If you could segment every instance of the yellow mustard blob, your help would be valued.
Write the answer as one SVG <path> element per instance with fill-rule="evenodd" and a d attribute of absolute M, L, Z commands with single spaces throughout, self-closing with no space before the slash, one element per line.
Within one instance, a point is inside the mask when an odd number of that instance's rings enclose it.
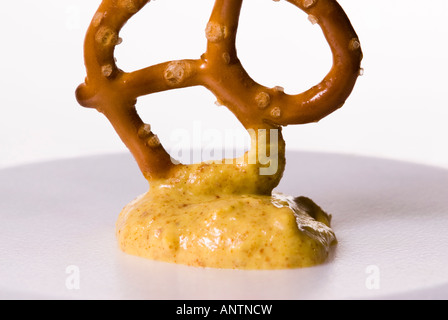
<path fill-rule="evenodd" d="M 258 130 L 258 134 L 252 134 L 252 147 L 242 158 L 188 165 L 177 165 L 169 179 L 151 182 L 149 191 L 126 206 L 120 214 L 116 226 L 116 233 L 120 248 L 126 253 L 156 260 L 193 266 L 202 267 L 240 269 L 278 269 L 307 267 L 323 263 L 328 256 L 332 244 L 336 243 L 336 238 L 330 226 L 330 216 L 308 198 L 295 198 L 271 192 L 282 179 L 285 164 L 285 144 L 280 132 Z"/>

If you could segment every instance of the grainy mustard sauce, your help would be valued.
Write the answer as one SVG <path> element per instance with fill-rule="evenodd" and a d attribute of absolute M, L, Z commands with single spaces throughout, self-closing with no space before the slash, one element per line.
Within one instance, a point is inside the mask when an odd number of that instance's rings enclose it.
<path fill-rule="evenodd" d="M 330 225 L 330 217 L 308 198 L 295 198 L 271 192 L 281 180 L 285 164 L 284 143 L 282 137 L 274 144 L 279 155 L 273 160 L 278 168 L 273 175 L 260 175 L 260 163 L 250 164 L 251 150 L 232 164 L 205 163 L 189 165 L 178 165 L 170 179 L 151 182 L 149 191 L 126 206 L 120 214 L 116 226 L 116 233 L 120 248 L 127 253 L 155 260 L 201 267 L 241 269 L 279 269 L 307 267 L 322 263 L 326 260 L 332 244 L 337 241 Z M 273 150 L 271 142 L 266 148 Z"/>

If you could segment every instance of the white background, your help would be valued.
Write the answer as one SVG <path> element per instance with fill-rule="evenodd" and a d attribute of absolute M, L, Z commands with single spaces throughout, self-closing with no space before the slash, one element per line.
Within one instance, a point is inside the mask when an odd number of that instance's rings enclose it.
<path fill-rule="evenodd" d="M 359 80 L 351 96 L 344 107 L 317 124 L 287 127 L 284 132 L 288 148 L 292 149 L 355 154 L 411 161 L 448 168 L 448 99 L 446 94 L 448 66 L 448 0 L 419 1 L 407 0 L 340 0 L 360 38 L 364 54 L 363 67 L 366 73 Z M 0 168 L 40 161 L 115 152 L 127 151 L 105 118 L 97 112 L 79 107 L 73 93 L 85 76 L 82 47 L 85 32 L 100 0 L 23 0 L 2 2 L 0 14 L 1 43 L 0 60 Z M 319 82 L 331 67 L 330 51 L 318 26 L 310 23 L 303 12 L 288 3 L 263 0 L 244 0 L 237 42 L 239 57 L 249 73 L 256 81 L 268 86 L 284 86 L 287 93 L 298 93 Z M 119 68 L 127 71 L 174 59 L 197 58 L 204 52 L 206 43 L 204 32 L 213 4 L 212 0 L 159 0 L 150 3 L 127 24 L 120 34 L 124 41 L 116 50 Z M 205 88 L 198 87 L 156 94 L 139 99 L 138 108 L 143 119 L 150 123 L 169 151 L 173 144 L 173 133 L 180 129 L 194 131 L 194 125 L 204 129 L 243 130 L 229 110 L 214 105 L 215 99 Z"/>

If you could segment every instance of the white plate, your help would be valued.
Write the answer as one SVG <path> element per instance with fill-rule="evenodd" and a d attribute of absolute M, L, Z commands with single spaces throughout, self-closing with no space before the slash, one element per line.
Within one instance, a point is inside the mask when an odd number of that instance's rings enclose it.
<path fill-rule="evenodd" d="M 276 271 L 244 271 L 195 268 L 146 260 L 124 254 L 118 249 L 114 235 L 114 223 L 121 208 L 134 198 L 146 191 L 147 186 L 130 155 L 110 155 L 37 164 L 0 171 L 0 297 L 6 299 L 292 299 L 369 299 L 414 298 L 431 299 L 448 298 L 448 171 L 436 168 L 388 160 L 331 154 L 289 152 L 287 156 L 288 165 L 284 178 L 277 190 L 288 194 L 309 196 L 333 216 L 333 226 L 339 241 L 332 258 L 328 263 L 314 268 Z"/>

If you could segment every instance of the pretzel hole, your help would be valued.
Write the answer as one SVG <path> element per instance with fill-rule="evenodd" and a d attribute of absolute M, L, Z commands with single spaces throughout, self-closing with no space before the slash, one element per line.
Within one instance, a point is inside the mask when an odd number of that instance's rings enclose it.
<path fill-rule="evenodd" d="M 279 3 L 266 0 L 245 0 L 243 3 L 237 37 L 237 47 L 239 59 L 250 76 L 257 82 L 269 88 L 283 87 L 288 94 L 298 94 L 321 82 L 332 66 L 332 54 L 320 27 L 309 22 L 308 15 L 297 7 L 285 1 Z"/>
<path fill-rule="evenodd" d="M 223 163 L 225 159 L 232 159 L 241 156 L 250 149 L 251 143 L 250 135 L 226 107 L 216 105 L 217 98 L 203 86 L 186 88 L 166 91 L 145 96 L 139 98 L 136 106 L 140 116 L 145 123 L 152 124 L 141 128 L 139 135 L 145 139 L 150 136 L 149 132 L 157 136 L 159 140 L 168 153 L 176 160 L 184 164 L 193 164 L 211 160 L 217 163 Z M 204 119 L 217 119 L 214 121 L 208 121 Z"/>
<path fill-rule="evenodd" d="M 193 0 L 186 1 L 173 0 L 151 1 L 125 24 L 120 33 L 124 44 L 115 48 L 118 68 L 129 72 L 168 61 L 188 59 L 199 59 L 206 49 L 207 41 L 204 31 L 214 4 L 213 1 Z"/>

